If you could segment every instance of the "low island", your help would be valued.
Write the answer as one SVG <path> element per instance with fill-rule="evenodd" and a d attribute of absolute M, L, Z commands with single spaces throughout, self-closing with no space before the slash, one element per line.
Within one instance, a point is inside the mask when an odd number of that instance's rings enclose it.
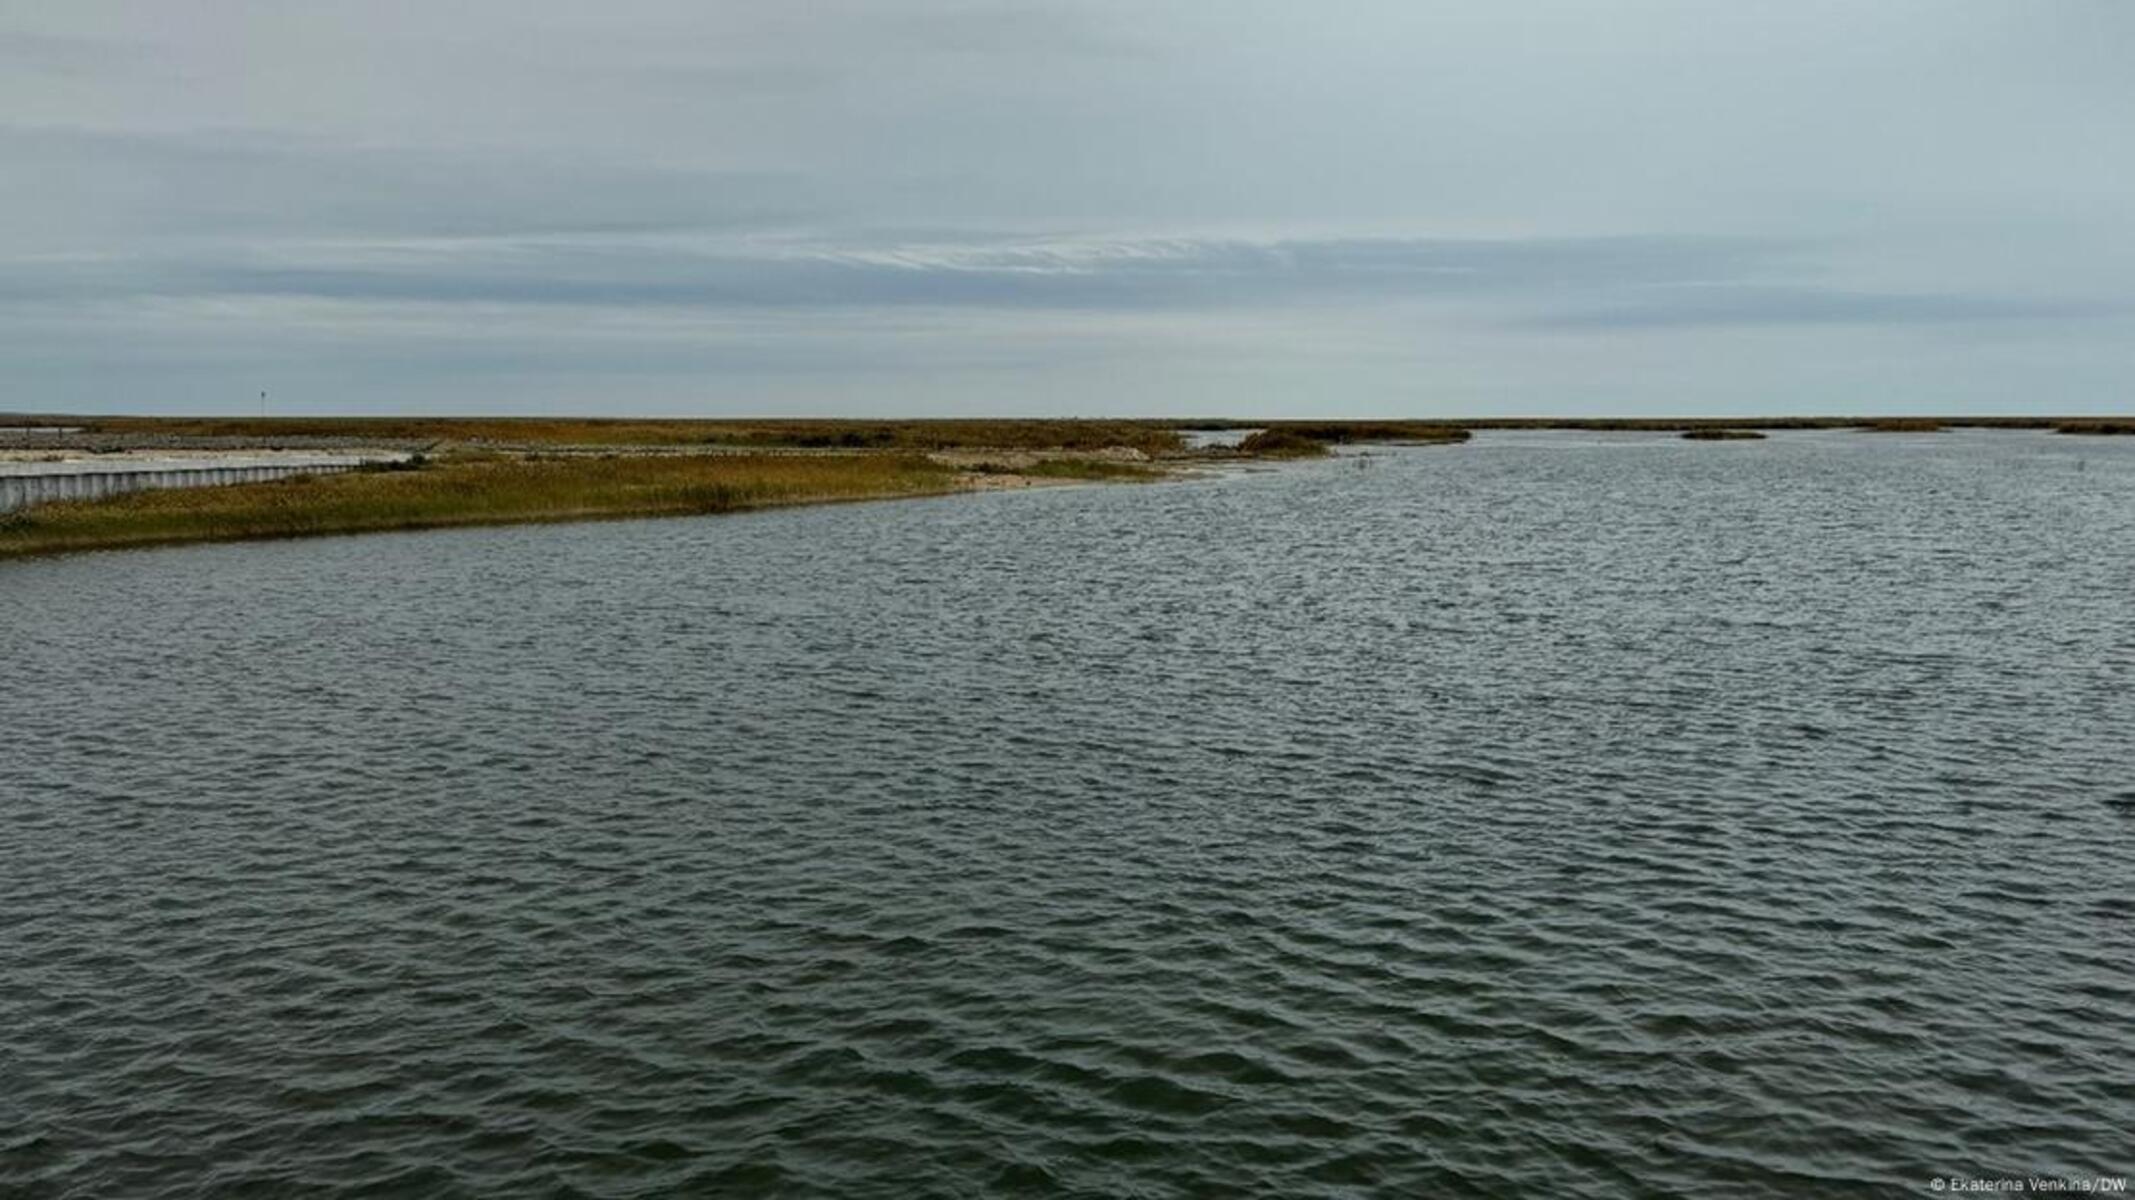
<path fill-rule="evenodd" d="M 1468 436 L 1457 429 L 1434 440 L 1419 426 L 1320 422 L 1260 444 L 1189 447 L 1180 422 L 1081 420 L 908 420 L 270 419 L 81 418 L 10 418 L 16 437 L 1 454 L 19 461 L 89 456 L 105 466 L 128 454 L 164 464 L 170 455 L 211 456 L 295 451 L 371 453 L 379 457 L 353 469 L 224 486 L 156 488 L 88 499 L 66 499 L 0 513 L 0 558 L 106 548 L 462 526 L 721 513 L 769 507 L 1092 482 L 1145 482 L 1202 464 L 1326 453 L 1325 443 L 1393 436 L 1429 441 Z"/>
<path fill-rule="evenodd" d="M 1458 446 L 1477 431 L 1554 429 L 1668 434 L 1696 441 L 1756 440 L 1768 429 L 1927 433 L 1957 426 L 2093 434 L 2135 433 L 2135 420 L 2067 417 L 1883 418 L 1793 417 L 1758 420 L 1610 418 L 1497 418 L 1459 421 L 935 419 L 239 418 L 28 416 L 0 416 L 0 469 L 65 472 L 64 462 L 94 459 L 105 472 L 136 458 L 147 464 L 216 462 L 215 456 L 360 455 L 370 460 L 328 473 L 274 472 L 276 479 L 207 487 L 162 487 L 0 509 L 0 558 L 159 544 L 485 525 L 720 513 L 770 507 L 1082 483 L 1145 482 L 1226 463 L 1323 457 L 1351 443 Z M 1190 430 L 1225 436 L 1189 439 Z"/>

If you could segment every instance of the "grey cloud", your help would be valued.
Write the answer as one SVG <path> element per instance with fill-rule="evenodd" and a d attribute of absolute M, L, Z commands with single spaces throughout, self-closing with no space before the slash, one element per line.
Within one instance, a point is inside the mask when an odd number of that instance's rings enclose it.
<path fill-rule="evenodd" d="M 0 27 L 0 66 L 9 70 L 50 74 L 79 74 L 139 63 L 146 49 L 134 39 L 106 38 L 7 30 Z"/>
<path fill-rule="evenodd" d="M 307 140 L 223 131 L 162 135 L 0 125 L 0 155 L 17 168 L 13 183 L 0 183 L 0 198 L 24 210 L 70 213 L 77 228 L 92 230 L 97 222 L 134 234 L 346 237 L 355 233 L 415 237 L 786 225 L 823 215 L 813 207 L 807 180 L 762 170 L 715 172 L 630 163 L 591 162 L 534 153 L 324 146 Z"/>
<path fill-rule="evenodd" d="M 1553 312 L 1534 319 L 1537 325 L 1561 329 L 1620 330 L 1691 328 L 1703 326 L 1773 326 L 1820 325 L 1892 326 L 2056 322 L 2122 317 L 2135 311 L 2135 304 L 2123 299 L 2036 298 L 1984 295 L 1872 292 L 1846 289 L 1731 285 L 1665 289 L 1644 292 L 1601 306 Z"/>
<path fill-rule="evenodd" d="M 344 247 L 309 245 L 143 263 L 103 261 L 18 264 L 0 293 L 17 301 L 124 296 L 293 298 L 343 301 L 725 310 L 860 310 L 911 307 L 1088 311 L 1231 310 L 1314 301 L 1462 300 L 1486 304 L 1513 325 L 1562 330 L 1660 330 L 1720 326 L 1898 326 L 2050 322 L 2126 315 L 2132 306 L 2119 300 L 1886 292 L 1753 282 L 1759 276 L 1814 269 L 1813 246 L 1775 240 L 1638 237 L 1559 239 L 1344 239 L 1268 242 L 1192 239 L 1038 241 L 990 239 L 825 243 L 778 240 L 710 247 L 653 236 L 621 239 L 482 239 Z"/>
<path fill-rule="evenodd" d="M 2115 51 L 2134 10 L 2127 3 L 1901 0 L 1715 5 L 1705 0 L 1360 0 L 1331 7 L 1270 0 L 825 0 L 798 5 L 729 0 L 484 0 L 391 6 L 73 0 L 0 9 L 0 407 L 213 407 L 241 375 L 345 409 L 542 396 L 561 406 L 699 411 L 704 403 L 878 412 L 1020 406 L 1049 411 L 1277 411 L 1314 396 L 1353 412 L 1733 405 L 1762 412 L 1861 405 L 2124 406 L 2135 388 L 2125 325 L 2135 291 L 2135 161 L 2119 149 L 2135 116 L 2135 80 Z"/>
<path fill-rule="evenodd" d="M 383 300 L 638 306 L 859 308 L 916 305 L 1076 309 L 1225 308 L 1323 297 L 1400 299 L 1429 297 L 1551 295 L 1739 275 L 1794 254 L 1794 247 L 1735 239 L 1607 238 L 1571 239 L 1343 239 L 1262 243 L 1199 239 L 835 243 L 771 241 L 706 249 L 655 237 L 607 241 L 484 240 L 471 243 L 420 242 L 335 255 L 333 246 L 290 246 L 279 253 L 218 254 L 138 263 L 101 261 L 17 271 L 9 291 L 25 299 L 41 290 L 72 294 L 241 295 Z"/>
<path fill-rule="evenodd" d="M 1066 4 L 1051 2 L 1010 7 L 997 4 L 965 3 L 933 10 L 914 5 L 902 11 L 873 8 L 854 14 L 863 26 L 904 44 L 927 51 L 971 55 L 1130 57 L 1153 53 L 1153 48 L 1119 28 Z"/>

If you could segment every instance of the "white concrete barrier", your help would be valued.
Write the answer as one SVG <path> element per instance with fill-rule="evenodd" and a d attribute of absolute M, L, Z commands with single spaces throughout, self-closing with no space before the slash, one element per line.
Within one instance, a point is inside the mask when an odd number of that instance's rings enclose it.
<path fill-rule="evenodd" d="M 55 501 L 99 498 L 124 492 L 154 488 L 202 487 L 287 478 L 296 475 L 341 473 L 370 463 L 404 461 L 408 454 L 368 453 L 364 454 L 242 457 L 225 456 L 190 459 L 91 459 L 50 462 L 0 462 L 0 513 Z"/>

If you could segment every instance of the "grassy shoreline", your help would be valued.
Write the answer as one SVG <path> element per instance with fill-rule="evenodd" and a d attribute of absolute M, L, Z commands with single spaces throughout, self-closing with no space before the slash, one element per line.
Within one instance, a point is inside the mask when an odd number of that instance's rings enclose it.
<path fill-rule="evenodd" d="M 0 425 L 68 427 L 74 453 L 179 448 L 189 441 L 260 448 L 301 441 L 421 447 L 441 452 L 421 469 L 359 472 L 249 484 L 133 492 L 98 500 L 50 503 L 0 515 L 0 559 L 95 549 L 450 527 L 709 514 L 790 505 L 928 495 L 1055 483 L 1140 481 L 1164 477 L 1168 464 L 1318 457 L 1340 444 L 1373 441 L 1455 445 L 1483 429 L 1574 429 L 1675 433 L 1693 440 L 1755 440 L 1762 428 L 1924 432 L 1956 427 L 2037 429 L 2086 434 L 2135 433 L 2135 422 L 2106 418 L 1497 419 L 1473 421 L 976 420 L 671 420 L 511 418 L 263 418 L 0 417 Z M 1182 429 L 1257 429 L 1238 446 L 1188 450 Z"/>
<path fill-rule="evenodd" d="M 1523 417 L 1361 420 L 1200 418 L 1090 419 L 585 418 L 507 417 L 195 417 L 105 416 L 0 413 L 0 426 L 69 428 L 85 439 L 243 442 L 252 445 L 331 440 L 385 444 L 544 449 L 619 447 L 684 451 L 804 450 L 853 453 L 923 453 L 964 450 L 1083 452 L 1126 447 L 1154 458 L 1184 452 L 1183 430 L 1281 430 L 1322 442 L 1458 440 L 1476 431 L 1557 430 L 1680 433 L 1704 429 L 1916 431 L 1963 428 L 2048 430 L 2071 433 L 2125 433 L 2135 429 L 2135 418 L 2103 416 L 2022 416 L 1567 418 Z"/>
<path fill-rule="evenodd" d="M 225 486 L 139 491 L 97 500 L 54 503 L 0 515 L 0 559 L 101 549 L 471 526 L 713 514 L 794 505 L 948 494 L 969 489 L 968 475 L 915 455 L 867 455 L 833 458 L 754 456 L 456 460 L 412 470 L 363 471 Z"/>
<path fill-rule="evenodd" d="M 288 417 L 0 416 L 0 425 L 77 428 L 87 438 L 221 440 L 267 445 L 282 441 L 332 440 L 381 444 L 433 444 L 471 447 L 548 449 L 613 447 L 642 450 L 807 451 L 858 453 L 921 453 L 961 450 L 1082 452 L 1125 447 L 1150 455 L 1179 451 L 1184 444 L 1175 427 L 1162 422 L 1127 420 L 1029 419 L 683 419 L 482 417 Z"/>
<path fill-rule="evenodd" d="M 1927 428 L 2049 431 L 2063 433 L 2123 433 L 2135 431 L 2135 418 L 2084 416 L 1931 416 L 1909 417 L 1813 416 L 1805 417 L 1681 417 L 1659 418 L 1625 417 L 1564 418 L 1540 417 L 1443 418 L 1415 421 L 1355 420 L 1351 421 L 1254 420 L 1234 419 L 1168 420 L 1161 423 L 1177 428 L 1238 430 L 1272 428 L 1300 430 L 1343 430 L 1347 433 L 1331 440 L 1367 440 L 1359 432 L 1400 426 L 1461 431 L 1560 431 L 1675 433 L 1712 429 L 1780 431 L 1869 431 L 1915 430 Z M 1392 435 L 1374 440 L 1404 440 Z"/>

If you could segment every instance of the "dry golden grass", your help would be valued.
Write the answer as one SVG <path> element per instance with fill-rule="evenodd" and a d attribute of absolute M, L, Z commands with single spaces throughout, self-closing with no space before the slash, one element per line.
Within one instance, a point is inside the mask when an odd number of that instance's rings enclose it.
<path fill-rule="evenodd" d="M 1467 429 L 1447 424 L 1401 421 L 1277 421 L 1243 439 L 1236 448 L 1236 453 L 1247 457 L 1278 458 L 1320 457 L 1330 453 L 1329 445 L 1357 442 L 1379 442 L 1447 444 L 1467 441 L 1472 436 Z"/>
<path fill-rule="evenodd" d="M 1153 481 L 1164 476 L 1163 468 L 1132 463 L 1076 458 L 1040 458 L 1029 463 L 979 461 L 969 465 L 968 470 L 980 475 L 1013 475 L 1042 480 L 1137 482 Z"/>
<path fill-rule="evenodd" d="M 297 438 L 348 438 L 398 442 L 445 442 L 517 445 L 718 446 L 917 451 L 966 448 L 1091 450 L 1123 445 L 1154 454 L 1178 449 L 1183 442 L 1166 422 L 1117 420 L 973 419 L 886 420 L 811 419 L 661 420 L 566 418 L 201 418 L 89 417 L 75 420 L 92 433 L 159 436 L 236 438 L 261 443 Z"/>
<path fill-rule="evenodd" d="M 0 515 L 0 557 L 161 543 L 279 537 L 484 524 L 712 513 L 787 504 L 947 492 L 959 487 L 957 473 L 916 455 L 849 456 L 738 455 L 455 460 L 414 470 L 375 470 L 244 485 L 135 492 L 96 501 L 57 503 Z"/>
<path fill-rule="evenodd" d="M 1300 458 L 1328 456 L 1331 452 L 1325 442 L 1287 428 L 1277 427 L 1253 433 L 1238 444 L 1236 452 L 1244 456 L 1268 458 Z"/>
<path fill-rule="evenodd" d="M 1268 424 L 1269 432 L 1283 432 L 1325 443 L 1380 442 L 1455 442 L 1468 440 L 1471 435 L 1468 430 L 1454 423 L 1403 421 L 1275 421 Z"/>

